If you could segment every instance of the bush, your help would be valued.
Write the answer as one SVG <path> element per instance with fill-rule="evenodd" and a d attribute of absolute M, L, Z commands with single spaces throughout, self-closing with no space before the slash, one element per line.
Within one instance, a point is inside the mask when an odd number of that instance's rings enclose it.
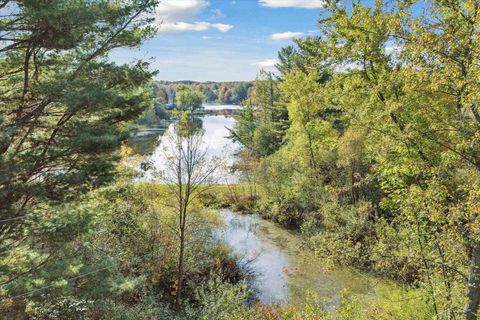
<path fill-rule="evenodd" d="M 235 285 L 222 282 L 222 280 L 213 278 L 204 286 L 200 287 L 197 291 L 197 299 L 200 303 L 200 307 L 198 309 L 197 317 L 201 320 L 222 320 L 227 319 L 238 320 L 253 319 L 253 310 L 248 307 L 247 303 L 251 297 L 251 294 L 246 283 L 242 283 Z"/>

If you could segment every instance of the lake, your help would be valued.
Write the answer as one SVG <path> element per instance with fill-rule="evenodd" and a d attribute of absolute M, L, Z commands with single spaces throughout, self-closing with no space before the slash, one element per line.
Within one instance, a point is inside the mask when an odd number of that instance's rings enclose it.
<path fill-rule="evenodd" d="M 207 160 L 215 159 L 220 159 L 222 164 L 216 171 L 214 180 L 216 184 L 228 184 L 238 182 L 238 178 L 234 173 L 230 172 L 229 167 L 235 162 L 235 154 L 238 150 L 240 146 L 228 139 L 229 133 L 228 129 L 234 127 L 235 123 L 235 119 L 230 113 L 220 114 L 206 114 L 195 119 L 196 124 L 203 129 L 203 143 L 202 147 L 206 154 Z M 145 129 L 141 131 L 129 141 L 128 145 L 133 149 L 135 153 L 144 156 L 144 162 L 150 164 L 151 168 L 144 173 L 143 179 L 147 181 L 153 180 L 153 172 L 165 171 L 169 169 L 165 167 L 165 158 L 169 152 L 170 144 L 163 137 L 172 133 L 175 125 L 172 123 L 164 130 L 159 130 Z"/>

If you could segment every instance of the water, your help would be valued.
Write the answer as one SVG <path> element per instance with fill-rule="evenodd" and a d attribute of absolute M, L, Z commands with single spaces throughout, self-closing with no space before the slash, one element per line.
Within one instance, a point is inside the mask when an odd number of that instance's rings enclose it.
<path fill-rule="evenodd" d="M 225 227 L 221 235 L 226 243 L 238 257 L 240 267 L 253 273 L 253 278 L 250 284 L 260 301 L 265 304 L 276 303 L 303 303 L 307 297 L 307 292 L 314 293 L 329 309 L 339 305 L 342 290 L 347 289 L 352 293 L 369 298 L 388 288 L 387 283 L 358 272 L 339 269 L 329 269 L 320 261 L 313 259 L 311 253 L 303 247 L 299 235 L 283 228 L 272 222 L 264 220 L 258 214 L 248 215 L 242 215 L 226 210 L 219 212 L 225 222 Z"/>
<path fill-rule="evenodd" d="M 287 284 L 288 277 L 285 269 L 290 265 L 287 253 L 279 248 L 276 241 L 272 241 L 268 236 L 268 228 L 262 227 L 262 220 L 256 215 L 238 215 L 230 211 L 221 211 L 221 214 L 225 221 L 225 229 L 222 236 L 227 244 L 239 258 L 239 265 L 244 269 L 253 272 L 253 277 L 251 285 L 259 299 L 262 303 L 283 302 L 287 302 L 289 295 L 289 290 Z"/>
<path fill-rule="evenodd" d="M 238 148 L 238 145 L 232 143 L 232 141 L 226 138 L 230 134 L 226 128 L 233 128 L 235 123 L 234 117 L 237 111 L 242 107 L 238 105 L 204 105 L 205 115 L 197 117 L 199 126 L 205 130 L 204 139 L 212 154 L 220 155 L 222 150 L 228 148 L 233 149 Z M 156 153 L 153 157 L 158 157 L 159 150 L 162 139 L 162 135 L 172 129 L 172 125 L 170 121 L 166 120 L 161 120 L 158 127 L 143 128 L 136 131 L 126 144 L 133 149 L 135 154 L 145 156 L 151 156 Z M 235 151 L 229 150 L 230 154 Z"/>
<path fill-rule="evenodd" d="M 202 150 L 206 151 L 206 160 L 218 159 L 219 165 L 213 176 L 213 181 L 217 184 L 221 184 L 234 183 L 239 182 L 237 176 L 233 173 L 229 169 L 235 160 L 235 153 L 239 147 L 228 138 L 229 132 L 227 128 L 233 128 L 235 124 L 235 119 L 230 115 L 206 115 L 196 118 L 196 125 L 204 130 L 203 139 Z M 153 172 L 165 172 L 170 170 L 165 166 L 167 157 L 172 147 L 168 140 L 167 136 L 174 132 L 174 125 L 172 122 L 165 131 L 156 135 L 145 137 L 138 136 L 131 140 L 129 145 L 135 150 L 139 150 L 139 154 L 146 155 L 144 162 L 149 163 L 152 167 L 144 173 L 143 179 L 149 181 L 154 179 Z"/>
<path fill-rule="evenodd" d="M 237 105 L 205 105 L 203 106 L 205 110 L 237 110 L 241 108 L 241 106 Z"/>

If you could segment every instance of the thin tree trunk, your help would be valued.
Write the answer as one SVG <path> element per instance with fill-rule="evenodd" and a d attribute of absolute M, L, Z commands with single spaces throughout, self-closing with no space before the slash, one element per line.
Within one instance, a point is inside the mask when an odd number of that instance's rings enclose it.
<path fill-rule="evenodd" d="M 439 312 L 435 295 L 435 291 L 434 288 L 433 283 L 430 276 L 430 270 L 428 262 L 426 258 L 421 231 L 420 224 L 420 223 L 417 219 L 417 239 L 420 250 L 421 256 L 422 261 L 424 265 L 426 278 L 429 286 L 430 295 L 431 295 L 433 310 L 434 308 L 435 319 L 439 319 Z"/>
<path fill-rule="evenodd" d="M 446 297 L 448 305 L 448 309 L 447 311 L 450 316 L 449 315 L 449 319 L 456 320 L 456 317 L 454 309 L 452 307 L 452 296 L 451 283 L 449 277 L 449 273 L 446 267 L 447 261 L 446 262 L 444 251 L 441 245 L 438 240 L 438 238 L 435 234 L 435 241 L 438 252 L 441 259 L 441 264 L 442 274 L 444 279 L 444 283 L 447 291 L 446 293 Z"/>
<path fill-rule="evenodd" d="M 468 301 L 465 310 L 467 320 L 473 320 L 477 319 L 477 314 L 480 302 L 480 242 L 475 242 L 472 250 L 471 259 L 471 263 L 468 281 L 468 288 L 467 293 Z"/>
<path fill-rule="evenodd" d="M 205 165 L 206 161 L 206 151 L 202 150 L 202 132 L 197 133 L 189 127 L 188 137 L 182 136 L 182 129 L 179 122 L 175 128 L 175 132 L 169 137 L 170 141 L 176 148 L 174 155 L 166 154 L 168 163 L 174 176 L 170 177 L 166 174 L 165 179 L 168 186 L 175 185 L 172 189 L 178 204 L 178 227 L 179 247 L 177 271 L 177 285 L 175 301 L 177 311 L 180 311 L 183 303 L 183 290 L 185 274 L 188 272 L 188 265 L 185 260 L 185 252 L 187 249 L 187 214 L 189 214 L 189 207 L 192 197 L 199 187 L 206 182 L 208 178 L 216 168 Z"/>
<path fill-rule="evenodd" d="M 176 306 L 179 311 L 182 301 L 181 297 L 182 293 L 183 285 L 184 261 L 184 232 L 183 228 L 182 228 L 180 236 L 180 250 L 179 254 L 178 273 L 176 299 Z"/>

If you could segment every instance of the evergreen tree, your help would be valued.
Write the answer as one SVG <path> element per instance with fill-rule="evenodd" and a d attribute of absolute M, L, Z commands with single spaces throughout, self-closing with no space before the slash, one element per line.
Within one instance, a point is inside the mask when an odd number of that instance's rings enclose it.
<path fill-rule="evenodd" d="M 34 273 L 40 278 L 50 279 L 43 268 L 56 261 L 62 261 L 65 265 L 57 265 L 54 279 L 63 276 L 61 266 L 68 268 L 67 252 L 71 241 L 87 230 L 94 211 L 67 206 L 69 202 L 76 201 L 87 191 L 105 184 L 113 179 L 120 145 L 129 135 L 127 122 L 136 119 L 145 109 L 153 104 L 149 83 L 153 74 L 144 62 L 127 65 L 117 65 L 108 59 L 109 53 L 116 48 L 137 46 L 145 39 L 153 36 L 156 31 L 147 15 L 152 12 L 156 4 L 156 0 L 120 1 L 86 0 L 6 0 L 0 2 L 3 15 L 0 22 L 0 36 L 2 43 L 0 59 L 0 162 L 0 277 L 1 295 L 18 294 L 23 290 L 35 290 L 35 285 L 22 286 L 18 284 Z"/>

